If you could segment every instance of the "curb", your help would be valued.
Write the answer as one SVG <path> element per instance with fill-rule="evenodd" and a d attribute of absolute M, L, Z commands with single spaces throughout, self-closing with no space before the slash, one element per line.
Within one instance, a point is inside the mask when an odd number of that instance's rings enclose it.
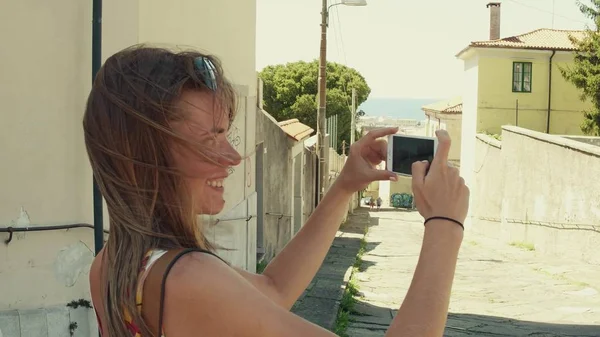
<path fill-rule="evenodd" d="M 361 246 L 361 242 L 365 236 L 365 230 L 370 224 L 369 211 L 358 208 L 354 213 L 349 215 L 347 221 L 341 226 L 327 255 L 321 267 L 315 277 L 302 295 L 292 308 L 292 312 L 309 321 L 330 331 L 334 330 L 342 298 L 346 291 L 347 285 L 353 274 L 353 267 L 356 261 Z"/>

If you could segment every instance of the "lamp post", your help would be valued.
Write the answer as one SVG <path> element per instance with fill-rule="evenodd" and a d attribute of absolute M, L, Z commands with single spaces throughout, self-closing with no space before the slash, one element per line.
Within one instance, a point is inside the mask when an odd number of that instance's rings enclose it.
<path fill-rule="evenodd" d="M 318 185 L 319 191 L 319 201 L 322 199 L 325 192 L 325 183 L 328 177 L 328 166 L 325 159 L 328 146 L 325 144 L 326 112 L 326 75 L 327 53 L 327 33 L 329 12 L 330 8 L 338 5 L 355 6 L 367 6 L 367 0 L 342 0 L 339 2 L 328 6 L 327 0 L 322 0 L 321 23 L 321 36 L 320 49 L 319 70 L 318 93 L 318 98 L 319 106 L 317 112 L 317 144 L 319 163 Z"/>

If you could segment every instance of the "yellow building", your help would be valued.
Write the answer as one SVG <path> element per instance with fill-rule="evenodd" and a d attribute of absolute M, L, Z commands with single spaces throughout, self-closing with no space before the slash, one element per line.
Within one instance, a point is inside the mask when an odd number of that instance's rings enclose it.
<path fill-rule="evenodd" d="M 462 113 L 462 97 L 456 97 L 451 99 L 430 104 L 422 107 L 422 109 L 427 117 L 426 124 L 426 130 L 425 135 L 431 137 L 435 135 L 435 131 L 440 130 L 446 130 L 452 139 L 452 147 L 449 154 L 449 161 L 453 163 L 455 166 L 459 166 L 461 153 Z"/>
<path fill-rule="evenodd" d="M 500 134 L 502 125 L 513 125 L 545 133 L 568 135 L 582 135 L 580 127 L 583 121 L 583 111 L 591 105 L 580 100 L 580 93 L 578 89 L 563 78 L 560 69 L 573 65 L 576 48 L 570 38 L 579 39 L 584 36 L 584 31 L 574 31 L 547 29 L 540 29 L 516 36 L 501 38 L 500 31 L 500 2 L 491 2 L 487 6 L 490 10 L 490 40 L 473 42 L 457 54 L 457 58 L 464 62 L 464 85 L 462 99 L 461 174 L 469 186 L 474 182 L 474 172 L 481 168 L 475 166 L 476 158 L 475 146 L 477 133 Z M 466 226 L 470 225 L 471 220 L 467 219 Z"/>
<path fill-rule="evenodd" d="M 560 70 L 573 64 L 575 47 L 569 37 L 577 39 L 583 37 L 583 32 L 545 29 L 539 29 L 521 35 L 495 40 L 473 42 L 456 56 L 464 61 L 467 78 L 465 97 L 464 115 L 474 119 L 476 132 L 481 133 L 499 134 L 502 125 L 514 125 L 545 133 L 578 135 L 582 133 L 580 126 L 583 120 L 582 111 L 589 107 L 588 103 L 580 101 L 580 90 L 563 78 Z"/>

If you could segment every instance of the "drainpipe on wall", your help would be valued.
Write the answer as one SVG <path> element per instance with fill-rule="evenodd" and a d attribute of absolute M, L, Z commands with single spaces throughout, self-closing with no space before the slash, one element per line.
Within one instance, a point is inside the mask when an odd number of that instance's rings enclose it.
<path fill-rule="evenodd" d="M 548 103 L 547 120 L 546 133 L 548 133 L 549 135 L 550 127 L 551 108 L 552 86 L 552 77 L 553 58 L 556 54 L 556 50 L 553 50 L 551 55 L 549 59 L 549 72 L 548 93 Z"/>
<path fill-rule="evenodd" d="M 93 11 L 92 34 L 92 82 L 93 82 L 101 66 L 102 30 L 102 0 L 93 0 Z M 97 255 L 102 248 L 104 242 L 103 219 L 103 203 L 102 196 L 98 187 L 95 177 L 93 177 L 93 199 L 94 235 L 95 251 Z"/>
<path fill-rule="evenodd" d="M 515 110 L 515 126 L 519 126 L 519 102 L 518 98 L 516 103 Z"/>

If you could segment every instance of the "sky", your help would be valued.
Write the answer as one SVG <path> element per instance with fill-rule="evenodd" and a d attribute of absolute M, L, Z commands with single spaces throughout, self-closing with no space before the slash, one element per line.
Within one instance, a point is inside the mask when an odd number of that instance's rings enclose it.
<path fill-rule="evenodd" d="M 443 99 L 460 95 L 462 81 L 463 63 L 454 56 L 472 41 L 489 39 L 489 11 L 486 7 L 488 0 L 420 0 L 416 1 L 398 0 L 368 0 L 368 5 L 364 7 L 336 6 L 331 8 L 328 33 L 328 61 L 335 61 L 357 69 L 366 79 L 372 90 L 370 98 L 422 98 Z M 257 0 L 257 71 L 268 65 L 317 59 L 319 55 L 320 33 L 320 0 Z M 588 20 L 580 13 L 575 0 L 503 0 L 501 10 L 501 38 L 522 34 L 540 28 L 571 29 L 584 29 Z M 341 0 L 328 0 L 333 4 Z"/>

